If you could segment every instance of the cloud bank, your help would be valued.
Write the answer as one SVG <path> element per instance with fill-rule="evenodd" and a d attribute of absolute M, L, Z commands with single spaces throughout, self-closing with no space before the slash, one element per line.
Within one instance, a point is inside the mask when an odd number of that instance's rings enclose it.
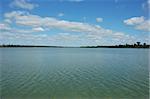
<path fill-rule="evenodd" d="M 26 37 L 31 39 L 31 40 L 35 39 L 36 40 L 41 40 L 44 38 L 46 39 L 43 39 L 48 41 L 46 42 L 53 41 L 57 42 L 55 41 L 61 42 L 59 41 L 76 42 L 80 41 L 83 43 L 88 45 L 88 43 L 95 44 L 102 44 L 103 42 L 107 42 L 107 40 L 111 41 L 112 42 L 131 42 L 134 40 L 134 36 L 131 36 L 127 34 L 126 33 L 113 31 L 109 29 L 106 29 L 98 25 L 93 25 L 91 24 L 73 21 L 64 20 L 60 20 L 53 17 L 42 17 L 38 15 L 30 14 L 29 12 L 23 11 L 13 11 L 4 14 L 5 20 L 7 20 L 4 25 L 4 23 L 1 23 L 0 28 L 3 32 L 2 34 L 3 38 L 7 38 L 6 34 L 9 35 L 10 35 L 14 38 L 20 39 L 19 38 L 25 39 L 23 38 Z M 50 32 L 52 29 L 55 30 L 59 30 L 63 31 L 63 32 L 55 34 L 56 35 L 46 34 L 46 32 Z M 12 27 L 11 24 L 16 24 L 14 25 L 19 26 L 27 28 L 28 29 L 21 29 L 16 27 Z M 34 34 L 36 33 L 41 33 L 39 34 Z M 11 35 L 13 34 L 14 36 Z M 10 27 L 9 25 L 10 23 Z"/>

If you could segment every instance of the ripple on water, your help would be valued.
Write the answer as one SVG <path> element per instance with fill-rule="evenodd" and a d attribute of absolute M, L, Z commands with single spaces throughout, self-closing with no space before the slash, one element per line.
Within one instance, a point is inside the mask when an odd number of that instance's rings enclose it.
<path fill-rule="evenodd" d="M 3 54 L 2 69 L 2 96 L 8 99 L 16 99 L 19 97 L 29 99 L 49 99 L 50 97 L 56 99 L 71 99 L 75 98 L 82 99 L 86 98 L 87 99 L 108 99 L 108 97 L 114 99 L 148 99 L 148 84 L 149 78 L 147 67 L 148 69 L 148 62 L 147 58 L 148 52 L 143 49 L 143 53 L 136 49 L 129 50 L 121 49 L 105 49 L 107 50 L 101 49 L 60 49 L 44 49 L 37 49 L 39 48 L 33 50 L 20 49 L 16 49 L 12 50 L 8 49 L 6 50 L 2 50 Z M 8 57 L 16 57 L 12 59 Z M 21 54 L 19 51 L 21 50 Z M 17 50 L 14 52 L 12 51 Z"/>

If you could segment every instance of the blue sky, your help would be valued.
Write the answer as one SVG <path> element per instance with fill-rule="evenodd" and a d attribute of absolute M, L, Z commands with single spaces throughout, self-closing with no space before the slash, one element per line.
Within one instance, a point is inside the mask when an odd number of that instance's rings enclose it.
<path fill-rule="evenodd" d="M 7 44 L 42 45 L 78 46 L 85 45 L 106 45 L 123 44 L 128 43 L 132 44 L 138 41 L 143 42 L 149 43 L 150 22 L 148 14 L 150 7 L 150 0 L 1 0 L 0 3 L 0 44 Z"/>

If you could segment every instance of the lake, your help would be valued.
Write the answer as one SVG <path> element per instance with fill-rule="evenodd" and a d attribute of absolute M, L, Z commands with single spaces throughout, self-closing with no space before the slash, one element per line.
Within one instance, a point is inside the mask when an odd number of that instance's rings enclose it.
<path fill-rule="evenodd" d="M 0 48 L 0 62 L 1 78 L 0 82 L 1 92 L 1 99 L 148 99 L 149 93 L 149 53 L 150 49 L 134 49 L 122 48 L 124 49 L 114 48 Z"/>

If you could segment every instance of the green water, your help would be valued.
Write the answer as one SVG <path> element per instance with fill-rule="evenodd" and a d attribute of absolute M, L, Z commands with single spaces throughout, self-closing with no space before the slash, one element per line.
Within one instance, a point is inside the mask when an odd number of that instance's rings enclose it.
<path fill-rule="evenodd" d="M 1 90 L 1 99 L 148 99 L 149 89 L 149 66 L 148 59 L 149 49 L 122 49 L 92 48 L 32 48 L 0 48 L 0 62 L 1 78 L 0 82 Z"/>

